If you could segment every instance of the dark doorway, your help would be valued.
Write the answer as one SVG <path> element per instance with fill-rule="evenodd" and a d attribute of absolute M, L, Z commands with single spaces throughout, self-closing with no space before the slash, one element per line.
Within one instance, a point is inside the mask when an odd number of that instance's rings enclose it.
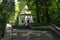
<path fill-rule="evenodd" d="M 27 23 L 29 23 L 29 20 L 27 20 Z"/>
<path fill-rule="evenodd" d="M 22 20 L 22 23 L 24 23 L 24 20 Z"/>

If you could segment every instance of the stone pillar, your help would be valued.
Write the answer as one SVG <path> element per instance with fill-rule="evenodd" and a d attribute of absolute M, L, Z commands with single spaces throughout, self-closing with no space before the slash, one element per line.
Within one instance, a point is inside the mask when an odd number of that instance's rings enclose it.
<path fill-rule="evenodd" d="M 11 40 L 11 36 L 12 26 L 9 24 L 7 24 L 5 31 L 4 38 L 1 40 Z"/>

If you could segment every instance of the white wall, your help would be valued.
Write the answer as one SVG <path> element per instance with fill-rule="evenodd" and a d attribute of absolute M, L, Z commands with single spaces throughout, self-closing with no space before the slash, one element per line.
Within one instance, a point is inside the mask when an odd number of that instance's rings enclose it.
<path fill-rule="evenodd" d="M 15 3 L 19 1 L 17 0 L 15 0 Z"/>

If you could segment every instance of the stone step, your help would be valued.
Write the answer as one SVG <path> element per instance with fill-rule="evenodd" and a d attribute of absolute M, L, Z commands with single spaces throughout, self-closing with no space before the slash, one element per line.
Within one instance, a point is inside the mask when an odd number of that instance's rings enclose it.
<path fill-rule="evenodd" d="M 53 40 L 53 38 L 51 37 L 42 37 L 30 36 L 17 36 L 19 37 L 15 36 L 11 36 L 13 37 L 10 39 L 15 40 Z"/>
<path fill-rule="evenodd" d="M 31 31 L 29 32 L 12 32 L 11 36 L 14 36 L 12 37 L 17 36 L 40 36 L 44 35 L 48 37 L 51 37 L 51 36 L 50 32 L 49 34 L 44 33 L 47 31 L 41 32 L 42 31 L 38 32 L 35 32 Z M 48 35 L 49 35 L 50 36 L 48 36 Z"/>
<path fill-rule="evenodd" d="M 55 35 L 51 35 L 54 34 L 50 32 L 52 31 L 44 31 L 32 30 L 13 30 L 11 36 L 11 40 L 58 40 L 56 39 L 60 40 L 59 38 L 54 36 Z M 54 39 L 54 37 L 55 37 L 55 38 Z"/>
<path fill-rule="evenodd" d="M 60 40 L 60 39 L 54 38 L 56 39 L 52 38 L 46 37 L 48 38 L 38 37 L 39 38 L 35 37 L 36 38 L 32 37 L 13 37 L 15 38 L 11 38 L 11 40 Z"/>
<path fill-rule="evenodd" d="M 50 38 L 24 38 L 20 39 L 22 38 L 14 39 L 16 38 L 10 40 L 54 40 Z"/>

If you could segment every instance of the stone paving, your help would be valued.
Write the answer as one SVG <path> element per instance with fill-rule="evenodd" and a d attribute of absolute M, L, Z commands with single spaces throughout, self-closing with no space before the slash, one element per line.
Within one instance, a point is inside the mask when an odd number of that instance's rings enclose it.
<path fill-rule="evenodd" d="M 55 37 L 55 33 L 54 35 L 51 31 L 44 31 L 32 30 L 20 30 L 14 29 L 11 35 L 11 40 L 60 40 L 60 37 Z"/>

